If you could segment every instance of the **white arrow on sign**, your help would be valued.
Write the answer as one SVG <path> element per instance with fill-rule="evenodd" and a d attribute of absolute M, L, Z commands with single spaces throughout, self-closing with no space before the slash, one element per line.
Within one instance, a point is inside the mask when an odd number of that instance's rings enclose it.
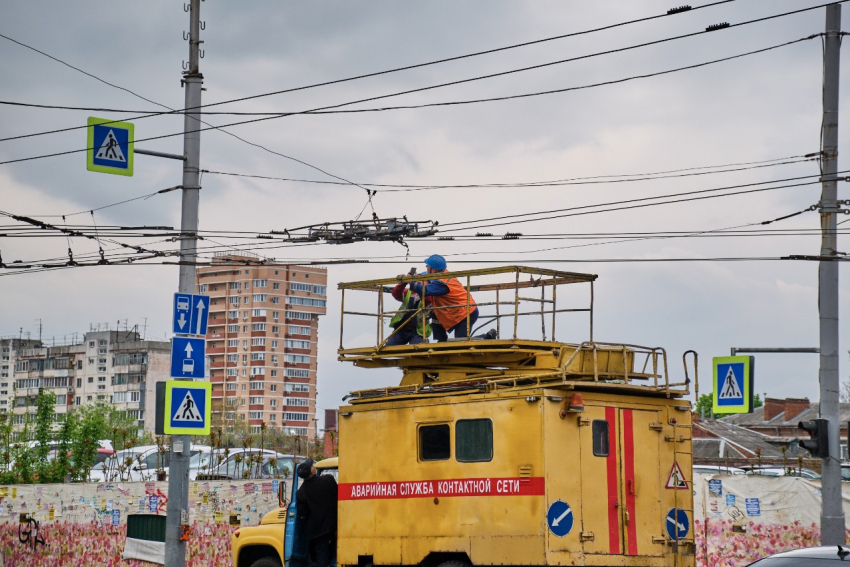
<path fill-rule="evenodd" d="M 182 330 L 187 321 L 185 319 L 185 315 L 181 311 L 178 321 L 177 320 L 180 329 Z"/>
<path fill-rule="evenodd" d="M 569 515 L 573 512 L 571 510 L 569 507 L 567 510 L 552 522 L 552 527 L 557 527 L 560 523 L 563 520 Z"/>
<path fill-rule="evenodd" d="M 204 301 L 199 298 L 196 307 L 198 312 L 196 320 L 197 320 L 196 334 L 200 335 L 201 333 L 203 314 L 205 307 Z"/>
<path fill-rule="evenodd" d="M 680 523 L 674 521 L 672 517 L 668 516 L 667 521 L 673 524 L 677 527 L 677 534 L 682 532 L 686 532 L 687 531 L 684 525 Z"/>
<path fill-rule="evenodd" d="M 187 342 L 187 343 L 184 350 L 185 350 L 186 356 L 187 358 L 191 358 L 191 357 L 193 350 L 190 342 Z"/>

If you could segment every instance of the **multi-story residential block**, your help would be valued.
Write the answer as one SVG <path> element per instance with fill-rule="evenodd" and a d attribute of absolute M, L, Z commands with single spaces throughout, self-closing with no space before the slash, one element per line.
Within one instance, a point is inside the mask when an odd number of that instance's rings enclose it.
<path fill-rule="evenodd" d="M 15 364 L 14 375 L 14 391 L 13 424 L 20 425 L 33 419 L 36 409 L 35 404 L 36 398 L 41 390 L 46 389 L 54 394 L 56 402 L 54 408 L 55 420 L 59 420 L 68 410 L 73 391 L 72 385 L 75 376 L 82 367 L 82 345 L 65 345 L 54 347 L 38 346 L 20 351 Z"/>
<path fill-rule="evenodd" d="M 14 360 L 13 373 L 9 376 L 14 379 L 14 399 L 8 402 L 9 411 L 13 414 L 13 423 L 21 425 L 35 414 L 35 399 L 41 389 L 48 389 L 56 395 L 55 411 L 57 420 L 71 408 L 99 401 L 105 402 L 133 417 L 140 429 L 153 430 L 155 415 L 155 383 L 169 379 L 170 363 L 170 342 L 144 341 L 136 331 L 89 331 L 79 344 L 46 347 L 37 343 L 15 351 L 10 347 L 10 364 Z M 6 407 L 2 403 L 4 399 L 0 397 L 0 412 Z M 0 342 L 0 350 L 5 349 L 5 343 Z"/>
<path fill-rule="evenodd" d="M 233 262 L 256 260 L 248 255 L 227 253 L 216 256 L 213 266 L 198 269 L 199 292 L 211 296 L 207 342 L 214 413 L 222 423 L 245 421 L 255 432 L 262 425 L 282 429 L 287 433 L 313 439 L 316 434 L 316 411 L 317 341 L 319 316 L 326 314 L 327 272 L 324 268 L 296 266 L 237 266 Z"/>
<path fill-rule="evenodd" d="M 15 403 L 14 396 L 14 380 L 15 366 L 22 351 L 31 349 L 42 345 L 41 341 L 32 339 L 12 338 L 4 338 L 0 340 L 0 414 L 10 412 Z"/>

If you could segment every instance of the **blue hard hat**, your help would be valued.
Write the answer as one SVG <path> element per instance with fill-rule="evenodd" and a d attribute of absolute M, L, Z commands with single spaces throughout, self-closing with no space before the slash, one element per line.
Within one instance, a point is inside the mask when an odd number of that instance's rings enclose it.
<path fill-rule="evenodd" d="M 445 260 L 442 256 L 436 254 L 431 256 L 424 261 L 425 265 L 431 268 L 439 271 L 443 271 L 447 269 L 447 264 Z"/>

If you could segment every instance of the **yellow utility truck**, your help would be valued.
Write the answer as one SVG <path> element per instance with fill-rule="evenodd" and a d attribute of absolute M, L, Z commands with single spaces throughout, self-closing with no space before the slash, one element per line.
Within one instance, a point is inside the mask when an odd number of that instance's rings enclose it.
<path fill-rule="evenodd" d="M 470 336 L 491 326 L 498 337 L 473 338 L 386 347 L 391 332 L 383 324 L 399 310 L 384 308 L 384 297 L 394 284 L 428 280 L 435 275 L 342 284 L 343 336 L 347 317 L 377 317 L 375 345 L 347 349 L 341 340 L 339 357 L 365 369 L 396 367 L 403 371 L 400 385 L 351 393 L 339 411 L 339 520 L 336 561 L 338 566 L 413 565 L 454 567 L 487 565 L 694 566 L 691 418 L 687 365 L 679 382 L 670 379 L 664 349 L 596 342 L 593 338 L 593 275 L 515 266 L 455 273 L 479 308 L 478 329 L 470 324 Z M 233 567 L 309 566 L 310 560 L 290 503 L 289 524 L 240 529 L 233 538 Z M 590 320 L 588 340 L 574 343 L 559 342 L 554 332 L 577 314 Z M 352 298 L 353 292 L 378 292 L 377 309 L 374 313 Z M 434 308 L 424 296 L 416 315 Z M 576 303 L 584 286 L 587 304 Z M 540 332 L 540 340 L 519 337 Z M 287 545 L 270 547 L 270 539 Z"/>

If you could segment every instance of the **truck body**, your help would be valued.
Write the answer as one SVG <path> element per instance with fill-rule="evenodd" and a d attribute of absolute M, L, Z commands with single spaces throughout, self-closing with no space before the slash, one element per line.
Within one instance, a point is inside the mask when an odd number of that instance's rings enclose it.
<path fill-rule="evenodd" d="M 399 386 L 353 392 L 339 411 L 339 520 L 337 563 L 345 566 L 414 565 L 455 567 L 466 565 L 692 566 L 694 562 L 691 427 L 691 406 L 683 397 L 690 381 L 670 382 L 664 349 L 592 342 L 573 344 L 557 342 L 553 340 L 497 339 L 340 349 L 340 358 L 363 368 L 398 367 L 403 375 Z M 240 559 L 262 527 L 242 529 L 234 542 L 234 567 L 253 567 Z M 275 559 L 279 565 L 301 565 L 289 560 L 284 548 Z M 582 274 L 545 273 L 560 281 Z M 373 287 L 385 282 L 360 282 Z"/>

